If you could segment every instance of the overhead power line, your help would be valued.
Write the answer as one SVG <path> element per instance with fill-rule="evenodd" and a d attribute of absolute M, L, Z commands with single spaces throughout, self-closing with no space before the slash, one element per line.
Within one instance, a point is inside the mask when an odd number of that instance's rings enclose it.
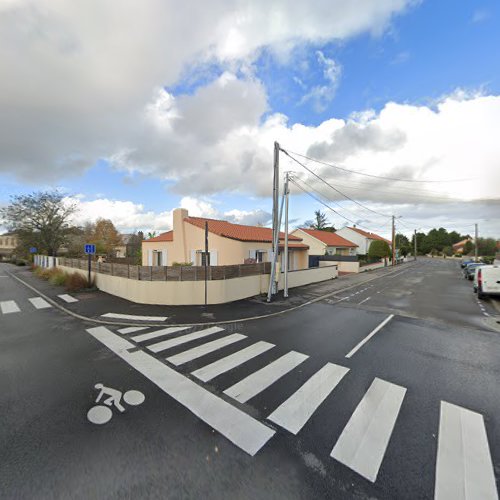
<path fill-rule="evenodd" d="M 400 182 L 423 183 L 438 183 L 461 182 L 473 180 L 475 178 L 456 179 L 448 180 L 427 180 L 405 179 L 382 176 L 371 174 L 350 169 L 329 163 L 298 153 L 290 151 L 289 153 L 314 162 L 333 168 L 353 174 L 365 176 L 369 177 Z M 282 148 L 281 150 L 285 152 Z"/>
<path fill-rule="evenodd" d="M 339 190 L 327 181 L 314 172 L 301 162 L 292 156 L 285 150 L 281 149 L 282 152 L 313 175 L 322 182 L 341 195 L 347 199 L 358 205 L 366 210 L 386 218 L 391 218 L 387 214 L 383 214 L 372 209 L 366 206 L 345 194 Z"/>

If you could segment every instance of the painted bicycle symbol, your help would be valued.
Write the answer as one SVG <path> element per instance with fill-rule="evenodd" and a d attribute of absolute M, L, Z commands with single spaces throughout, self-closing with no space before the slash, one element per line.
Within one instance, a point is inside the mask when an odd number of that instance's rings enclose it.
<path fill-rule="evenodd" d="M 145 401 L 145 397 L 142 392 L 135 390 L 130 390 L 123 393 L 121 391 L 105 386 L 101 383 L 95 384 L 95 389 L 100 391 L 95 401 L 96 405 L 91 408 L 87 413 L 87 417 L 90 422 L 99 425 L 105 424 L 110 421 L 113 415 L 112 407 L 116 408 L 119 412 L 123 413 L 127 409 L 122 405 L 122 401 L 131 406 L 136 406 L 141 404 Z"/>

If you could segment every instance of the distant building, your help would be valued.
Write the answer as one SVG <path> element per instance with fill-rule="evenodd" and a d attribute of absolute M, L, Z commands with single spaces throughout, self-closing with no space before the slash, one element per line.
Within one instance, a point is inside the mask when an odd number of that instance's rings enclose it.
<path fill-rule="evenodd" d="M 336 234 L 356 244 L 357 246 L 356 253 L 362 255 L 366 255 L 372 242 L 377 240 L 381 240 L 387 242 L 391 248 L 392 246 L 392 242 L 374 233 L 368 232 L 354 226 L 352 227 L 345 227 L 341 229 L 336 231 Z"/>
<path fill-rule="evenodd" d="M 17 236 L 13 233 L 6 233 L 0 236 L 0 258 L 10 258 L 14 252 L 14 251 L 18 244 L 18 240 Z"/>
<path fill-rule="evenodd" d="M 453 253 L 457 254 L 463 254 L 464 250 L 464 248 L 467 242 L 473 242 L 472 238 L 467 238 L 465 239 L 460 241 L 452 245 L 452 247 Z"/>
<path fill-rule="evenodd" d="M 344 238 L 338 234 L 333 232 L 319 230 L 306 228 L 298 228 L 290 234 L 300 237 L 309 247 L 309 255 L 313 256 L 314 255 L 344 255 L 356 255 L 357 244 Z"/>

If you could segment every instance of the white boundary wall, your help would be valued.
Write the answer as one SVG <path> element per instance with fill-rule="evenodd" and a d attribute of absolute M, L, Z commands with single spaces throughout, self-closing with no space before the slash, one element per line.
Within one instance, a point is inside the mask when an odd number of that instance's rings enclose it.
<path fill-rule="evenodd" d="M 167 305 L 204 305 L 204 281 L 142 281 L 92 272 L 92 278 L 99 289 L 103 291 L 137 303 Z M 270 276 L 269 274 L 262 274 L 253 276 L 223 280 L 211 280 L 207 281 L 208 291 L 208 304 L 226 303 L 267 293 Z M 296 287 L 337 278 L 338 274 L 337 265 L 333 266 L 294 271 L 289 272 L 288 278 L 289 288 Z M 89 271 L 62 266 L 58 268 L 68 273 L 77 272 L 87 277 Z M 283 289 L 284 276 L 281 272 L 279 283 L 279 290 Z"/>

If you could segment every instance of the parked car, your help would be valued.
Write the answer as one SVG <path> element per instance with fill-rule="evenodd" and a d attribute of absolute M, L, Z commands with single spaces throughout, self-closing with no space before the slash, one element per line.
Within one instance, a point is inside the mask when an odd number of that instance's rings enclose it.
<path fill-rule="evenodd" d="M 485 264 L 475 263 L 469 263 L 464 269 L 464 278 L 467 279 L 472 280 L 474 277 L 475 269 L 480 266 Z"/>
<path fill-rule="evenodd" d="M 468 264 L 473 263 L 474 263 L 474 260 L 470 258 L 463 258 L 461 262 L 461 268 L 465 268 Z"/>
<path fill-rule="evenodd" d="M 487 266 L 489 267 L 479 268 L 478 273 L 477 283 L 478 289 L 477 287 L 478 298 L 481 299 L 492 296 L 500 296 L 500 266 Z"/>
<path fill-rule="evenodd" d="M 475 270 L 473 281 L 473 287 L 474 293 L 477 293 L 478 285 L 478 278 L 480 274 L 478 269 L 482 269 L 490 267 L 494 267 L 493 265 L 489 265 L 483 264 L 485 265 L 478 266 Z"/>

